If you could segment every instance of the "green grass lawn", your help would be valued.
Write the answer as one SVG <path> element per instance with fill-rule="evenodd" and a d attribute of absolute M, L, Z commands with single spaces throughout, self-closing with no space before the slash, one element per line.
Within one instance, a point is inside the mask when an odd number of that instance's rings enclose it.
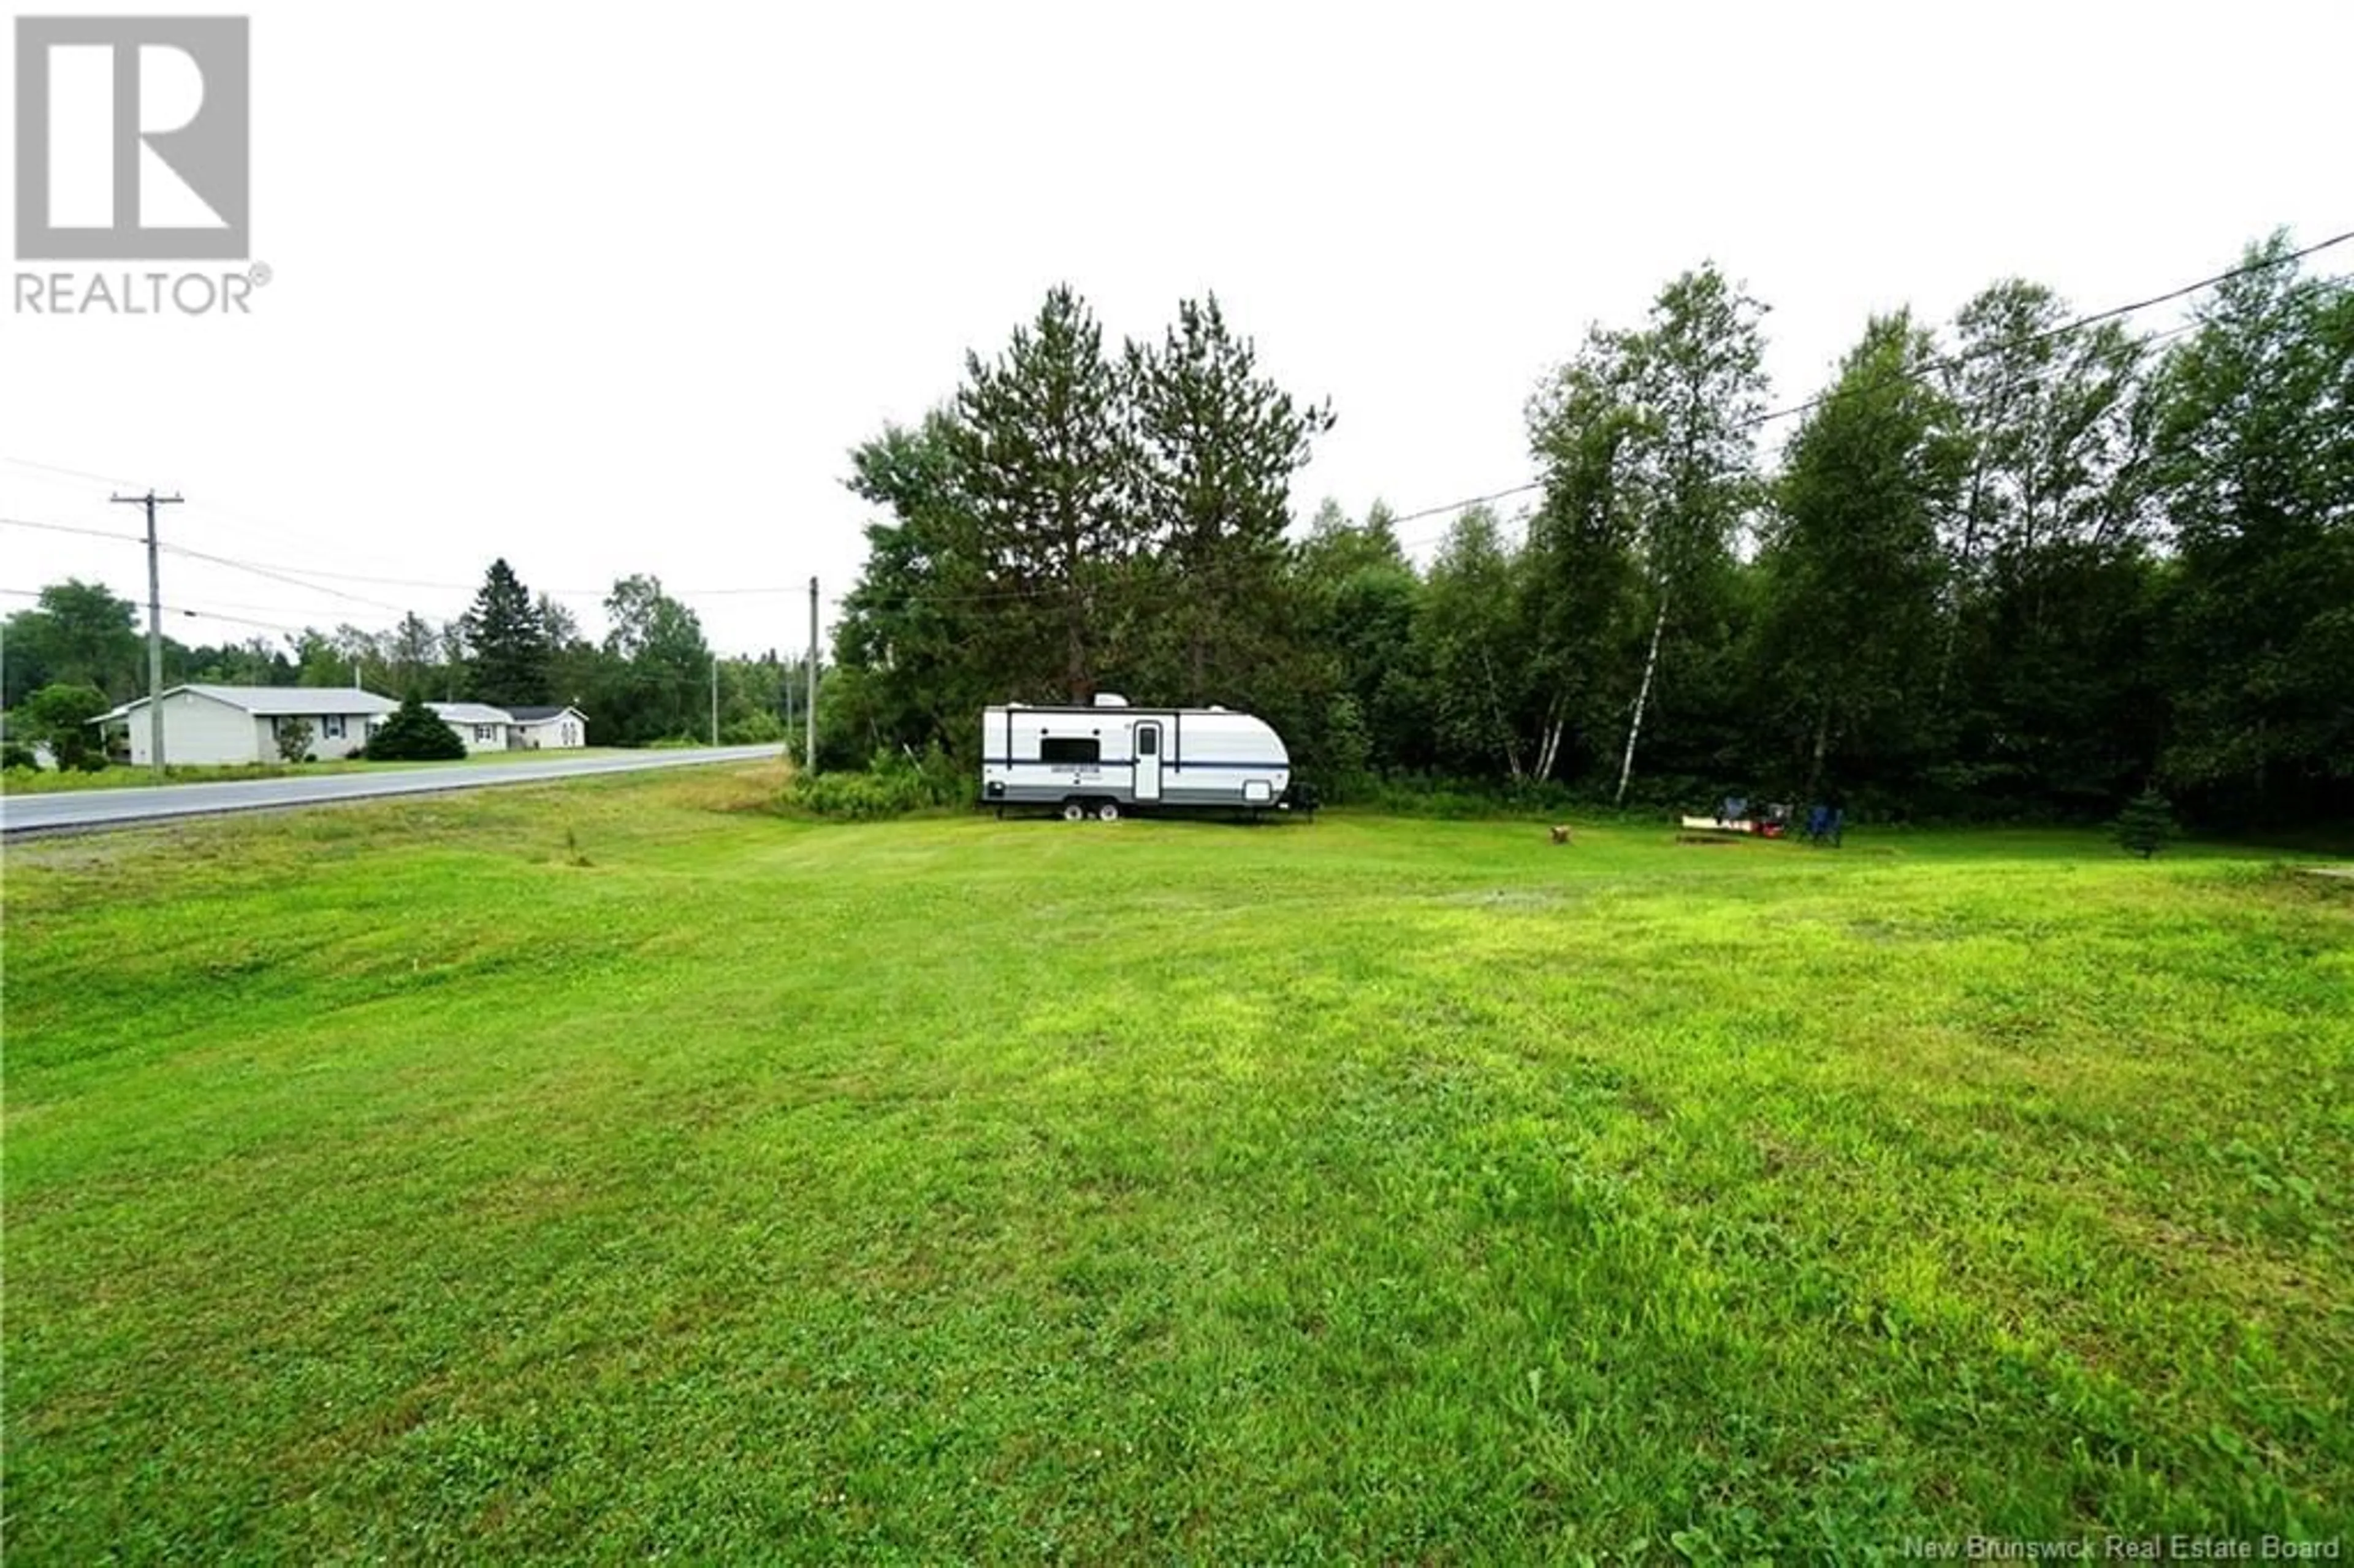
<path fill-rule="evenodd" d="M 5 1510 L 11 1563 L 525 1559 L 1514 1562 L 1901 1558 L 1914 1540 L 2168 1533 L 2338 1538 L 2354 1511 L 2354 885 L 2194 845 L 2141 863 L 2088 834 L 1851 835 L 1847 848 L 1674 846 L 1668 829 L 1593 828 L 1554 849 L 1538 824 L 1327 818 L 1277 826 L 934 820 L 844 828 L 770 815 L 774 775 L 718 769 L 368 805 L 12 848 L 5 874 Z"/>
<path fill-rule="evenodd" d="M 564 749 L 522 749 L 482 752 L 449 761 L 371 761 L 339 758 L 298 764 L 278 762 L 214 765 L 169 765 L 167 756 L 166 786 L 358 772 L 377 772 L 453 766 L 481 766 L 623 755 L 625 748 L 609 747 Z M 21 795 L 145 787 L 154 784 L 152 768 L 119 763 L 97 772 L 16 769 L 0 770 L 0 794 Z"/>

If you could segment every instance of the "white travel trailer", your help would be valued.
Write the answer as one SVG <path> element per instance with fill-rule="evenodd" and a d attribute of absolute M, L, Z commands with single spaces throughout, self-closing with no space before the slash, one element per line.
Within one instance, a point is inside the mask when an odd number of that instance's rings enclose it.
<path fill-rule="evenodd" d="M 982 710 L 982 804 L 1058 805 L 1066 820 L 1115 819 L 1125 810 L 1213 809 L 1268 810 L 1282 806 L 1291 780 L 1288 752 L 1273 727 L 1252 715 L 1222 708 L 1133 708 L 1121 697 L 1104 693 L 1089 706 L 1006 705 Z"/>

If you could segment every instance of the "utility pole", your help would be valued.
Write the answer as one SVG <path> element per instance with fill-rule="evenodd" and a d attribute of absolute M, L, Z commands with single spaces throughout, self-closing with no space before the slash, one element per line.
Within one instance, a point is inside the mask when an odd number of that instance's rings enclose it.
<path fill-rule="evenodd" d="M 143 504 L 145 513 L 148 577 L 148 645 L 151 759 L 154 781 L 158 786 L 166 781 L 162 698 L 162 638 L 160 625 L 160 582 L 155 511 L 157 505 L 183 503 L 183 497 L 177 494 L 159 498 L 152 489 L 143 496 L 111 496 L 112 503 Z"/>
<path fill-rule="evenodd" d="M 710 716 L 711 745 L 716 747 L 718 744 L 718 715 L 719 707 L 718 686 L 719 661 L 716 652 L 712 657 L 711 671 Z"/>
<path fill-rule="evenodd" d="M 816 709 L 818 676 L 819 578 L 813 575 L 810 583 L 810 641 L 807 679 L 805 769 L 813 775 L 815 770 Z"/>

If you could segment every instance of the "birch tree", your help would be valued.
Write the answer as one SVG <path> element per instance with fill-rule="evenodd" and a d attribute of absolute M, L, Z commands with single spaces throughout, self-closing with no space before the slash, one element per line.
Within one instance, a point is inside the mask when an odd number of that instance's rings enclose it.
<path fill-rule="evenodd" d="M 1759 306 L 1709 263 L 1678 277 L 1662 291 L 1630 348 L 1640 423 L 1628 449 L 1638 494 L 1636 550 L 1651 615 L 1649 640 L 1626 736 L 1615 797 L 1623 804 L 1648 709 L 1654 700 L 1662 642 L 1678 602 L 1700 574 L 1729 555 L 1736 528 L 1757 491 L 1754 432 L 1766 397 Z"/>

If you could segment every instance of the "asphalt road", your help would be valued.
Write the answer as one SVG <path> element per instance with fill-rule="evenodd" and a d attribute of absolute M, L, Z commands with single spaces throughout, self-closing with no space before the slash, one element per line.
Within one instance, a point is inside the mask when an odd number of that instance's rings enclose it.
<path fill-rule="evenodd" d="M 455 763 L 383 772 L 353 772 L 205 784 L 186 784 L 0 797 L 0 834 L 94 831 L 190 816 L 253 810 L 278 809 L 403 795 L 538 782 L 601 774 L 723 762 L 743 762 L 779 756 L 777 745 L 707 748 L 650 750 L 624 755 L 515 762 Z"/>

